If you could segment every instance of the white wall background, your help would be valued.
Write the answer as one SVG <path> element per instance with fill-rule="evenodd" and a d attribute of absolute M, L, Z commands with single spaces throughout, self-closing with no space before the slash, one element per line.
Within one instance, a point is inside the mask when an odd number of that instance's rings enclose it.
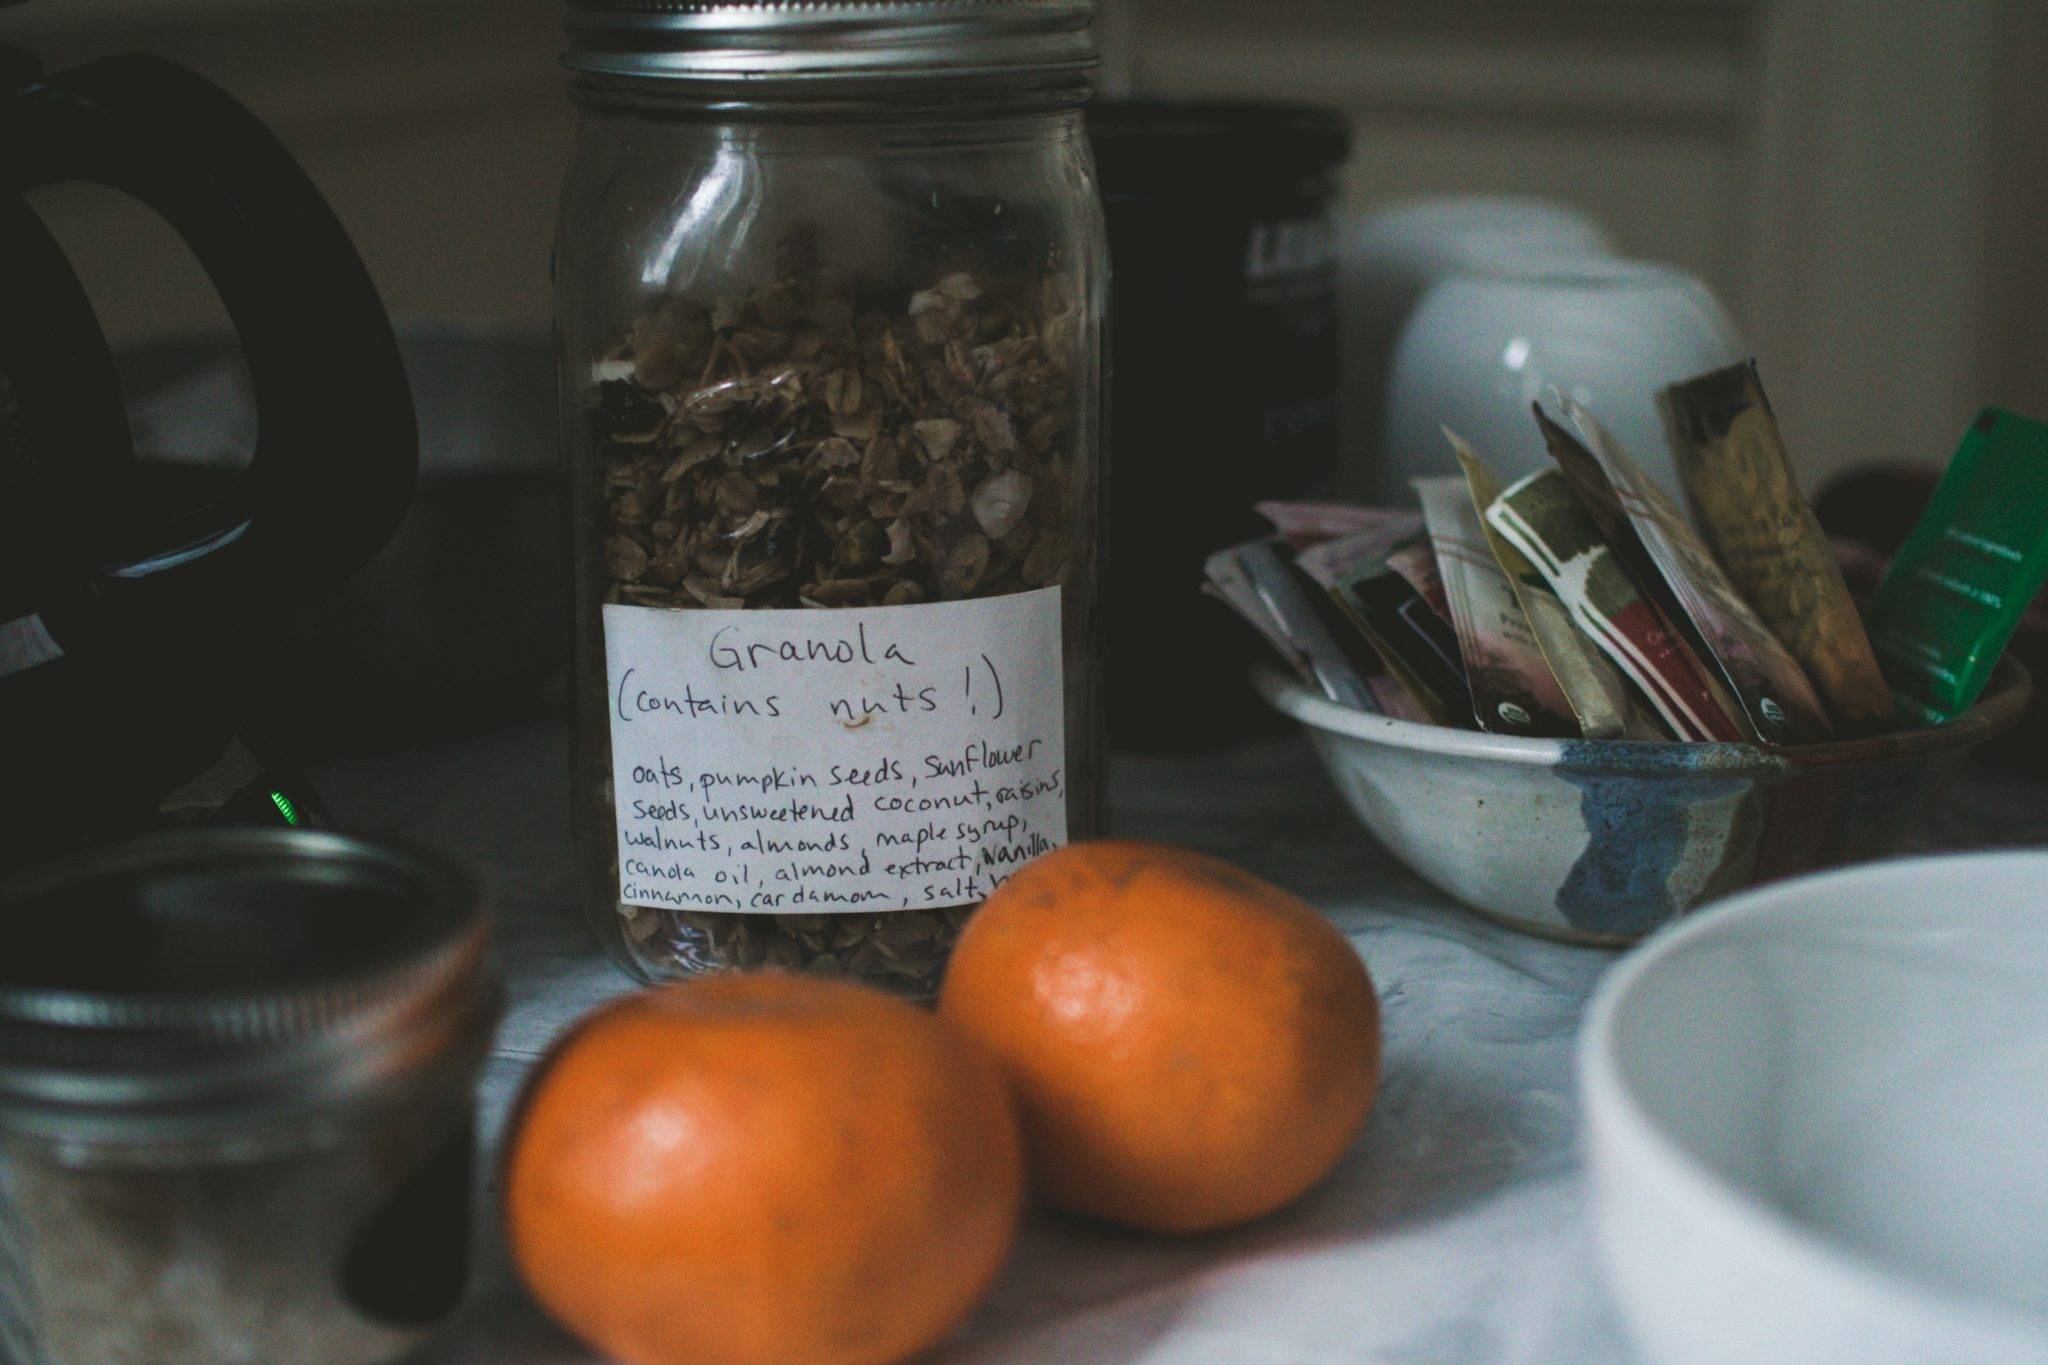
<path fill-rule="evenodd" d="M 1733 307 L 1759 353 L 1809 481 L 1861 458 L 1946 455 L 1974 407 L 1990 400 L 2048 416 L 2048 89 L 2048 6 L 2036 0 L 1253 0 L 1117 0 L 1111 26 L 1137 87 L 1152 93 L 1312 99 L 1344 108 L 1357 126 L 1347 199 L 1354 210 L 1418 192 L 1525 191 L 1576 200 L 1603 219 L 1630 253 L 1677 262 L 1704 275 Z M 545 324 L 551 209 L 572 121 L 557 67 L 557 0 L 35 0 L 0 14 L 0 39 L 38 48 L 54 65 L 138 47 L 183 60 L 229 88 L 269 120 L 335 202 L 395 311 Z M 78 260 L 117 339 L 217 321 L 202 279 L 151 223 L 103 193 L 72 189 L 39 200 Z"/>
<path fill-rule="evenodd" d="M 1138 88 L 1167 93 L 1292 94 L 1349 110 L 1357 132 L 1347 191 L 1354 212 L 1406 194 L 1510 190 L 1572 200 L 1596 213 L 1630 254 L 1676 262 L 1704 276 L 1732 307 L 1759 357 L 1809 483 L 1846 464 L 1881 456 L 1946 457 L 1975 408 L 1994 401 L 2048 417 L 2048 166 L 2048 6 L 2037 0 L 1468 0 L 1452 5 L 1405 0 L 1129 0 L 1130 72 Z"/>

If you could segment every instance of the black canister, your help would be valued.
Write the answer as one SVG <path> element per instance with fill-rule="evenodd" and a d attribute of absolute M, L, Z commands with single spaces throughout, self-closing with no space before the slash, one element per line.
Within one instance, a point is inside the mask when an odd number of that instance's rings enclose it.
<path fill-rule="evenodd" d="M 1110 415 L 1107 498 L 1112 535 L 1106 585 L 1110 741 L 1123 748 L 1195 748 L 1241 736 L 1254 727 L 1257 710 L 1244 678 L 1250 652 L 1238 626 L 1198 592 L 1205 555 L 1260 532 L 1253 501 L 1302 495 L 1328 480 L 1336 451 L 1337 323 L 1331 217 L 1336 173 L 1349 150 L 1349 131 L 1340 113 L 1314 106 L 1103 101 L 1087 114 L 1105 199 L 1112 267 L 1111 350 L 1115 395 Z"/>

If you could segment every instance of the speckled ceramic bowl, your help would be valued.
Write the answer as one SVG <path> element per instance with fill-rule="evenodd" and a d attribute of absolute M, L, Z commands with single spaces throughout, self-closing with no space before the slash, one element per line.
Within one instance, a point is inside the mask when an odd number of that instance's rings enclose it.
<path fill-rule="evenodd" d="M 1916 816 L 1970 750 L 2016 723 L 2033 691 L 2026 670 L 2008 658 L 1975 708 L 1948 725 L 1867 739 L 1771 750 L 1747 744 L 1524 739 L 1406 722 L 1342 707 L 1274 669 L 1260 669 L 1253 682 L 1266 701 L 1301 723 L 1348 805 L 1388 849 L 1435 886 L 1475 910 L 1537 934 L 1596 944 L 1624 944 L 1704 902 L 1780 877 L 1897 852 Z"/>

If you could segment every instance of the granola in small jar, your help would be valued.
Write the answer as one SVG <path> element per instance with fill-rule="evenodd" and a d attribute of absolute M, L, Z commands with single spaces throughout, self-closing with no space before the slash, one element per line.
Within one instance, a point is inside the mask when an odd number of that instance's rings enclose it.
<path fill-rule="evenodd" d="M 582 125 L 564 199 L 556 268 L 565 452 L 576 588 L 573 775 L 580 900 L 621 963 L 648 979 L 732 966 L 844 972 L 915 996 L 933 993 L 955 935 L 981 899 L 1029 856 L 1093 832 L 1099 819 L 1096 614 L 1104 251 L 1092 172 L 1078 111 L 1090 62 L 1085 5 L 1068 0 L 854 6 L 877 41 L 853 57 L 823 37 L 822 10 L 724 4 L 725 26 L 707 30 L 673 14 L 662 62 L 617 40 L 621 23 L 645 37 L 645 12 L 585 4 L 572 22 Z M 771 63 L 736 85 L 733 63 Z"/>

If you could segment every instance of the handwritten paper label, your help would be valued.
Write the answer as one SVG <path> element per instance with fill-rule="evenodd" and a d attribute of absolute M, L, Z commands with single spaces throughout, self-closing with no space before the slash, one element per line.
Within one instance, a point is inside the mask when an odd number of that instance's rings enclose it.
<path fill-rule="evenodd" d="M 604 606 L 621 902 L 658 908 L 800 914 L 942 908 L 978 902 L 1028 859 L 1066 842 L 1066 768 L 1060 589 L 956 602 L 827 610 L 669 610 L 623 605 Z"/>

